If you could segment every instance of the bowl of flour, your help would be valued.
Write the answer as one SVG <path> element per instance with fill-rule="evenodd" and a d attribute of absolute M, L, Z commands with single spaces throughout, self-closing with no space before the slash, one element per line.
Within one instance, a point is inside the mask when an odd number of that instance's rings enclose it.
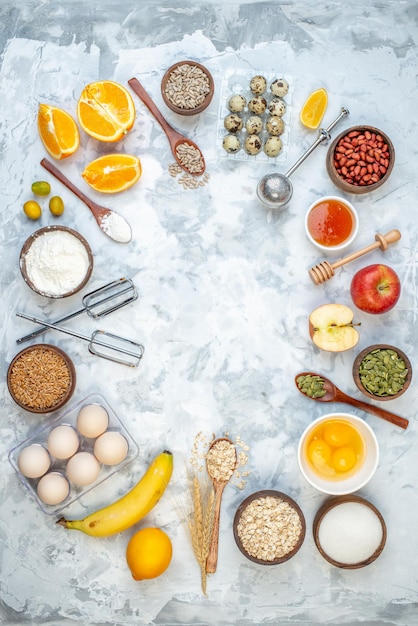
<path fill-rule="evenodd" d="M 90 278 L 93 268 L 93 257 L 91 249 L 88 243 L 80 233 L 68 227 L 62 226 L 47 226 L 36 231 L 25 241 L 20 254 L 20 270 L 23 278 L 28 286 L 38 294 L 51 298 L 62 298 L 70 296 L 81 290 L 87 283 Z"/>

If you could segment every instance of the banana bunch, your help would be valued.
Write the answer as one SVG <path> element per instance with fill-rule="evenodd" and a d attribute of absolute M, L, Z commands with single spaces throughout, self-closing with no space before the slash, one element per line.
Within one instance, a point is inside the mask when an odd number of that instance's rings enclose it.
<path fill-rule="evenodd" d="M 118 500 L 80 520 L 68 520 L 62 517 L 56 522 L 68 529 L 78 530 L 95 537 L 103 537 L 113 535 L 129 528 L 141 520 L 157 503 L 163 494 L 170 480 L 173 469 L 173 454 L 169 451 L 165 450 L 153 460 L 140 480 L 131 490 Z"/>

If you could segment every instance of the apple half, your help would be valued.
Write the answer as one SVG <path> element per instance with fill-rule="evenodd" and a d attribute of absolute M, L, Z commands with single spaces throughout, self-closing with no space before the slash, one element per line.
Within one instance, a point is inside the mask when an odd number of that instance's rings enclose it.
<path fill-rule="evenodd" d="M 353 323 L 354 313 L 349 307 L 345 305 L 332 303 L 320 306 L 313 311 L 309 317 L 309 330 L 310 336 L 314 344 L 319 348 L 326 351 L 335 352 L 340 352 L 348 350 L 356 346 L 359 340 L 360 336 L 356 326 L 361 325 Z"/>

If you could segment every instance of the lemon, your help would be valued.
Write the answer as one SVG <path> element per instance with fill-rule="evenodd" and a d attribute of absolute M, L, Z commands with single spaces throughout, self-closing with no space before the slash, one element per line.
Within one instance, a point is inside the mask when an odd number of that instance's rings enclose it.
<path fill-rule="evenodd" d="M 49 183 L 45 181 L 37 181 L 32 184 L 31 189 L 34 194 L 40 196 L 48 196 L 51 190 L 51 187 Z"/>
<path fill-rule="evenodd" d="M 134 580 L 140 580 L 156 578 L 162 574 L 168 567 L 171 561 L 172 555 L 172 544 L 170 539 L 166 533 L 159 528 L 152 528 L 150 527 L 141 529 L 132 536 L 128 544 L 126 552 L 126 560 Z"/>
<path fill-rule="evenodd" d="M 312 129 L 317 129 L 321 122 L 327 107 L 328 101 L 328 96 L 327 92 L 323 87 L 312 92 L 308 97 L 301 110 L 300 117 L 301 123 L 306 127 Z"/>
<path fill-rule="evenodd" d="M 54 196 L 50 199 L 49 204 L 49 209 L 51 213 L 55 216 L 61 216 L 64 211 L 64 203 L 61 197 L 57 196 Z"/>
<path fill-rule="evenodd" d="M 24 212 L 28 218 L 33 220 L 37 220 L 41 217 L 42 213 L 42 211 L 40 205 L 35 201 L 31 200 L 24 203 L 23 208 Z"/>

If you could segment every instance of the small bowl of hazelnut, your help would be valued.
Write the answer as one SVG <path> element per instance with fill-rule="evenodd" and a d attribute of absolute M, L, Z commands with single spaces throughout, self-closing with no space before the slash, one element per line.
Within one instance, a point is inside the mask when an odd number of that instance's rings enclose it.
<path fill-rule="evenodd" d="M 338 135 L 329 147 L 326 159 L 326 168 L 331 181 L 342 191 L 355 194 L 364 194 L 375 190 L 387 181 L 392 171 L 395 160 L 395 152 L 393 144 L 387 134 L 374 126 L 360 125 L 349 128 Z"/>
<path fill-rule="evenodd" d="M 303 544 L 306 532 L 306 522 L 302 511 L 296 502 L 289 496 L 279 491 L 273 490 L 261 490 L 250 495 L 241 503 L 236 512 L 233 523 L 234 538 L 239 549 L 245 557 L 254 562 L 263 565 L 276 565 L 287 561 L 297 553 Z"/>
<path fill-rule="evenodd" d="M 212 76 L 208 69 L 196 61 L 188 60 L 184 60 L 176 63 L 169 67 L 162 78 L 161 87 L 162 98 L 167 107 L 179 115 L 188 116 L 194 115 L 202 112 L 208 107 L 212 100 L 214 93 L 214 81 Z"/>

